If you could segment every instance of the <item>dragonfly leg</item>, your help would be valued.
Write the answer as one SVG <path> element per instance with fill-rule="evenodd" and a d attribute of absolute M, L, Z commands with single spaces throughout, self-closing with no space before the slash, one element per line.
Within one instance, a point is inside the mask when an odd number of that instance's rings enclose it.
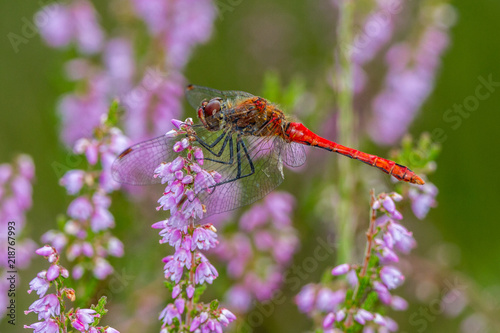
<path fill-rule="evenodd" d="M 237 160 L 238 168 L 237 175 L 236 179 L 238 179 L 250 176 L 254 174 L 255 172 L 255 168 L 253 163 L 249 155 L 248 150 L 244 142 L 239 135 L 237 143 Z M 247 174 L 242 176 L 241 173 L 241 168 L 242 164 L 240 150 L 240 146 L 243 148 L 244 154 L 249 163 L 251 169 L 250 173 Z"/>
<path fill-rule="evenodd" d="M 219 183 L 213 186 L 214 188 L 221 185 L 235 181 L 239 179 L 247 177 L 253 175 L 255 172 L 255 167 L 250 156 L 246 145 L 240 136 L 238 136 L 237 141 L 236 147 L 237 173 L 236 177 Z M 251 171 L 247 174 L 241 176 L 242 170 L 242 154 L 241 147 L 244 155 L 248 161 Z"/>
<path fill-rule="evenodd" d="M 195 137 L 200 144 L 202 145 L 213 154 L 215 155 L 216 154 L 212 152 L 210 148 L 212 148 L 216 146 L 224 137 L 228 132 L 226 131 L 227 132 L 223 132 L 215 141 L 210 144 L 201 139 L 200 137 L 196 136 Z"/>
<path fill-rule="evenodd" d="M 234 157 L 233 148 L 233 142 L 232 137 L 231 135 L 227 135 L 226 139 L 224 141 L 219 153 L 212 152 L 211 150 L 207 149 L 212 154 L 217 157 L 220 157 L 225 149 L 226 146 L 229 142 L 229 159 L 228 161 L 218 160 L 210 158 L 204 158 L 204 161 L 205 160 L 222 164 L 226 164 L 230 165 L 233 164 Z"/>

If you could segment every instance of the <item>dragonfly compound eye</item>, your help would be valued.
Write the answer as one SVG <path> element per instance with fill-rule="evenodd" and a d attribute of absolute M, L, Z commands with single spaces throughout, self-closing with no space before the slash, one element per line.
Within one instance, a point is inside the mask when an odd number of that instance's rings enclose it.
<path fill-rule="evenodd" d="M 208 104 L 204 107 L 205 115 L 206 117 L 210 117 L 212 116 L 221 110 L 221 104 L 219 99 L 213 99 L 208 102 Z"/>

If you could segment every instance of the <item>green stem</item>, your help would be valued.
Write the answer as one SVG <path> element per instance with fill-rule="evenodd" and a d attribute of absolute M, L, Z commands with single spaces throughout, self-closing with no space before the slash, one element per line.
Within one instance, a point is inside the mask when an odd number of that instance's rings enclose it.
<path fill-rule="evenodd" d="M 336 74 L 338 93 L 338 122 L 339 142 L 344 145 L 349 147 L 353 147 L 355 143 L 354 135 L 353 98 L 353 71 L 350 54 L 348 53 L 349 47 L 353 40 L 352 26 L 353 12 L 354 4 L 352 0 L 341 0 L 339 6 L 339 24 L 338 29 L 339 43 L 339 47 L 337 51 L 337 69 Z M 348 158 L 339 158 L 339 187 L 340 201 L 338 209 L 338 232 L 339 238 L 338 261 L 344 263 L 348 263 L 352 261 L 352 252 L 354 240 L 355 223 L 353 201 L 354 203 L 354 165 Z"/>

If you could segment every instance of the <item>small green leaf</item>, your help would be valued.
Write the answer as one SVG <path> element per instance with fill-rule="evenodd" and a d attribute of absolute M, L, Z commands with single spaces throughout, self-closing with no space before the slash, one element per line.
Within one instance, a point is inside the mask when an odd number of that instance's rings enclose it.
<path fill-rule="evenodd" d="M 122 111 L 119 106 L 120 106 L 118 100 L 116 99 L 114 100 L 113 100 L 109 108 L 109 109 L 105 123 L 105 125 L 109 127 L 113 127 L 117 126 L 119 118 L 121 117 Z"/>
<path fill-rule="evenodd" d="M 205 284 L 202 285 L 195 288 L 195 292 L 193 298 L 194 303 L 198 303 L 199 299 L 206 289 L 207 287 L 207 285 Z"/>
<path fill-rule="evenodd" d="M 213 300 L 210 304 L 210 308 L 212 311 L 216 311 L 218 309 L 219 305 L 219 301 L 217 300 Z"/>

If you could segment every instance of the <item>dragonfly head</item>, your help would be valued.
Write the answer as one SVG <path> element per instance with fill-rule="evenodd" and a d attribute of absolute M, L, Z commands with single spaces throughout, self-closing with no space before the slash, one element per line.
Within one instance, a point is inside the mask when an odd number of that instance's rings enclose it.
<path fill-rule="evenodd" d="M 201 105 L 198 110 L 198 116 L 200 120 L 203 124 L 208 130 L 220 130 L 220 122 L 221 118 L 217 114 L 221 111 L 222 105 L 222 98 L 213 98 L 208 101 L 206 100 L 202 101 Z"/>

